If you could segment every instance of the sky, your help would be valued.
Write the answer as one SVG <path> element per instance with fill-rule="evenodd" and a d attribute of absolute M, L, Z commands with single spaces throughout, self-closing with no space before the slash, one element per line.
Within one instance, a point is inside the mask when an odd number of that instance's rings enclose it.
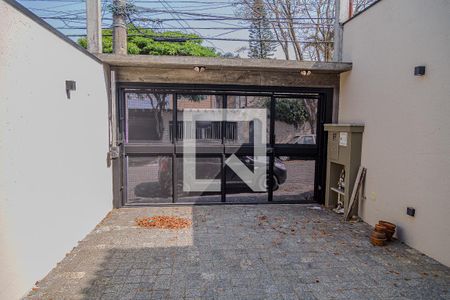
<path fill-rule="evenodd" d="M 135 0 L 133 3 L 139 8 L 169 11 L 171 12 L 148 12 L 139 15 L 155 19 L 163 20 L 159 25 L 155 25 L 149 22 L 147 26 L 152 27 L 159 26 L 163 29 L 180 31 L 190 33 L 196 33 L 204 37 L 219 38 L 248 39 L 249 34 L 248 29 L 249 25 L 240 20 L 200 20 L 207 18 L 211 19 L 215 16 L 235 17 L 235 12 L 236 8 L 232 4 L 232 0 Z M 85 17 L 86 3 L 82 0 L 17 0 L 23 5 L 54 27 L 75 40 L 80 37 L 76 35 L 85 35 L 86 31 Z M 229 52 L 236 53 L 237 50 L 243 47 L 248 47 L 248 42 L 241 41 L 204 40 L 204 45 L 213 47 L 222 53 Z M 107 6 L 112 0 L 102 0 L 103 21 L 103 27 L 108 29 L 111 25 L 111 15 L 108 11 Z M 212 17 L 206 16 L 193 16 L 192 13 L 212 15 Z M 247 50 L 240 53 L 240 57 L 247 57 Z M 242 27 L 245 29 L 236 29 L 236 27 Z M 281 56 L 280 50 L 276 56 Z M 180 14 L 181 11 L 188 14 Z"/>

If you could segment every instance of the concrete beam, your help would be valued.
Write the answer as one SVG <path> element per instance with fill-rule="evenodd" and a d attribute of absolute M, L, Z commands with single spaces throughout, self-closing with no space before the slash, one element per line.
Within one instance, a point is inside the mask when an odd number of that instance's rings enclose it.
<path fill-rule="evenodd" d="M 305 70 L 315 73 L 341 73 L 351 70 L 353 64 L 342 62 L 322 62 L 300 61 L 285 60 L 265 59 L 234 59 L 220 58 L 200 57 L 178 56 L 161 56 L 139 55 L 131 55 L 125 56 L 110 54 L 102 54 L 97 57 L 111 66 L 126 67 L 160 68 L 169 69 L 188 69 L 192 70 L 197 66 L 203 66 L 207 70 L 229 70 L 252 71 L 266 71 L 289 72 L 299 72 Z"/>
<path fill-rule="evenodd" d="M 87 25 L 87 47 L 88 51 L 95 54 L 102 53 L 102 36 L 101 29 L 102 31 L 101 24 L 101 0 L 87 0 L 86 3 Z"/>
<path fill-rule="evenodd" d="M 303 76 L 298 72 L 255 71 L 229 70 L 224 69 L 220 70 L 207 69 L 203 72 L 197 72 L 192 69 L 154 68 L 130 67 L 115 67 L 118 82 L 149 83 L 182 84 L 199 84 L 222 85 L 272 86 L 299 87 L 331 87 L 335 88 L 339 83 L 339 78 L 338 74 L 316 73 L 312 73 L 308 76 Z"/>

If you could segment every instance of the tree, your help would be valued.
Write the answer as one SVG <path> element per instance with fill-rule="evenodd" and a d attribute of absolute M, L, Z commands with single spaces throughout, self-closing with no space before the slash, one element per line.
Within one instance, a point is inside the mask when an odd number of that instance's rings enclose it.
<path fill-rule="evenodd" d="M 251 28 L 249 34 L 250 41 L 249 42 L 249 52 L 248 56 L 251 58 L 258 58 L 263 59 L 272 57 L 276 48 L 273 34 L 270 28 L 270 24 L 267 18 L 267 15 L 263 0 L 253 0 L 250 16 L 251 16 Z"/>
<path fill-rule="evenodd" d="M 373 4 L 376 0 L 354 0 L 353 7 L 354 14 L 356 14 L 360 12 L 368 7 Z"/>
<path fill-rule="evenodd" d="M 128 54 L 155 55 L 193 56 L 216 57 L 220 55 L 212 48 L 202 46 L 202 41 L 197 34 L 187 34 L 174 31 L 158 33 L 152 30 L 140 28 L 130 24 L 128 27 Z M 169 103 L 168 98 L 168 94 L 162 93 L 144 93 L 135 95 L 141 100 L 148 100 L 151 104 L 151 109 L 150 113 L 153 117 L 149 119 L 155 129 L 156 138 L 162 139 L 164 130 L 163 113 L 168 107 Z M 112 30 L 105 28 L 102 32 L 103 53 L 112 53 Z M 204 99 L 204 96 L 190 95 L 185 97 L 192 101 L 200 101 Z M 77 43 L 87 49 L 87 38 L 80 38 Z"/>
<path fill-rule="evenodd" d="M 282 121 L 288 124 L 294 125 L 295 128 L 297 128 L 305 122 L 308 118 L 309 114 L 304 105 L 304 101 L 299 101 L 295 98 L 293 102 L 291 99 L 277 99 L 275 103 L 275 108 L 276 114 L 275 119 Z"/>
<path fill-rule="evenodd" d="M 266 15 L 275 37 L 283 52 L 286 59 L 290 59 L 293 51 L 296 60 L 328 61 L 332 59 L 334 34 L 335 8 L 335 0 L 261 0 L 266 11 Z M 353 11 L 357 13 L 369 6 L 375 1 L 373 0 L 353 0 Z M 244 10 L 252 9 L 251 0 L 235 0 L 238 6 Z"/>
<path fill-rule="evenodd" d="M 280 98 L 275 101 L 275 120 L 284 122 L 297 128 L 302 125 L 310 119 L 311 114 L 306 106 L 308 100 L 301 101 L 296 98 L 292 99 L 288 98 Z M 265 98 L 260 99 L 262 106 L 270 110 L 271 99 L 267 99 L 267 97 L 263 97 Z M 315 114 L 315 111 L 311 113 Z"/>
<path fill-rule="evenodd" d="M 265 0 L 268 8 L 269 14 L 273 20 L 272 26 L 277 38 L 287 60 L 290 56 L 290 52 L 294 52 L 295 60 L 305 60 L 326 61 L 331 59 L 334 15 L 334 0 Z"/>
<path fill-rule="evenodd" d="M 302 3 L 300 13 L 300 17 L 306 18 L 313 25 L 309 26 L 305 26 L 301 31 L 300 34 L 306 41 L 303 45 L 303 51 L 305 52 L 309 59 L 317 61 L 328 61 L 332 59 L 334 47 L 333 43 L 334 39 L 335 6 L 335 0 L 302 0 Z M 369 6 L 375 1 L 373 0 L 352 0 L 352 12 L 357 13 Z"/>
<path fill-rule="evenodd" d="M 128 27 L 128 54 L 153 55 L 193 56 L 216 57 L 220 55 L 212 48 L 201 45 L 203 41 L 197 34 L 187 34 L 175 31 L 168 31 L 160 33 L 150 29 L 146 29 L 130 25 Z M 112 53 L 112 29 L 104 29 L 102 32 L 103 53 Z M 87 39 L 83 37 L 78 40 L 78 44 L 87 49 Z"/>
<path fill-rule="evenodd" d="M 300 17 L 306 18 L 311 25 L 305 26 L 300 31 L 300 35 L 305 41 L 302 46 L 305 54 L 309 59 L 317 61 L 330 61 L 333 56 L 334 24 L 335 8 L 334 4 L 336 0 L 303 0 L 303 4 L 299 13 Z"/>

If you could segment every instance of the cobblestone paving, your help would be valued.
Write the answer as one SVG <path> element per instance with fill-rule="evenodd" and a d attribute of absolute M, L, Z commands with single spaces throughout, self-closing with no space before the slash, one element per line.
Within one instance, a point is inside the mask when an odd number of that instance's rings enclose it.
<path fill-rule="evenodd" d="M 364 223 L 349 224 L 340 222 L 339 217 L 332 212 L 308 205 L 252 205 L 246 206 L 194 206 L 127 208 L 113 211 L 36 286 L 26 299 L 371 299 L 450 299 L 450 269 L 397 241 L 385 247 L 374 247 L 369 242 L 371 227 Z M 178 231 L 140 228 L 135 226 L 134 219 L 139 216 L 151 216 L 160 214 L 182 216 L 193 220 L 192 228 Z"/>

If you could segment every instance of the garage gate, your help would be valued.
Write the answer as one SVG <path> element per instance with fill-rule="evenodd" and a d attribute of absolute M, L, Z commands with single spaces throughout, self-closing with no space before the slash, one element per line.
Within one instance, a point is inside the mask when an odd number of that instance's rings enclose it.
<path fill-rule="evenodd" d="M 202 86 L 180 85 L 175 86 L 153 85 L 127 85 L 119 86 L 119 136 L 122 141 L 122 204 L 128 206 L 170 203 L 303 203 L 315 201 L 321 202 L 324 177 L 325 142 L 323 124 L 331 121 L 332 89 L 306 88 L 289 89 L 272 87 L 268 88 L 241 86 Z M 192 124 L 183 119 L 188 109 L 200 112 L 222 108 L 242 111 L 256 108 L 265 110 L 267 117 L 267 143 L 265 159 L 254 157 L 254 121 L 197 121 Z M 214 179 L 220 182 L 220 190 L 200 192 L 189 188 L 183 177 L 183 144 L 186 126 L 193 127 L 196 145 L 196 157 L 193 176 L 197 179 Z M 251 171 L 265 165 L 267 172 L 256 180 L 262 190 L 255 192 L 225 163 L 233 153 Z"/>

